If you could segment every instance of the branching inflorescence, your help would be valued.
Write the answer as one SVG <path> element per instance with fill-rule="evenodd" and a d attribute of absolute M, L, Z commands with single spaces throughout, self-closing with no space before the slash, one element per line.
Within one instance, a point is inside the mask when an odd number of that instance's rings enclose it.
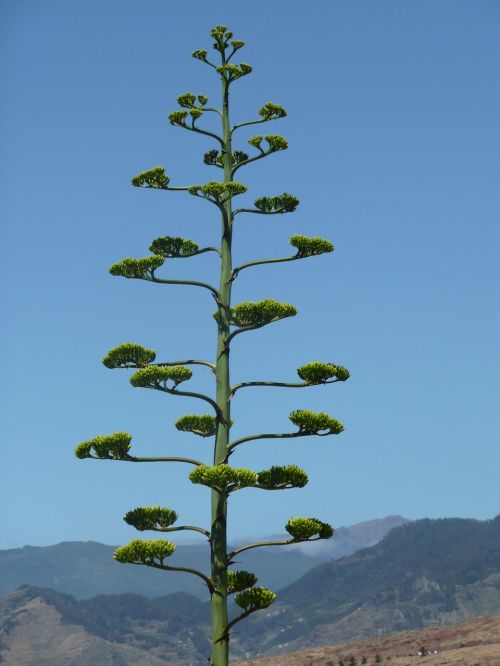
<path fill-rule="evenodd" d="M 245 62 L 235 63 L 232 59 L 244 45 L 224 26 L 216 26 L 211 32 L 216 58 L 212 62 L 206 50 L 196 50 L 191 55 L 214 70 L 222 86 L 222 103 L 220 108 L 209 105 L 208 97 L 199 93 L 185 92 L 176 99 L 180 108 L 169 113 L 168 120 L 172 126 L 210 137 L 216 144 L 203 155 L 203 163 L 221 170 L 221 179 L 199 184 L 172 186 L 163 166 L 158 166 L 142 171 L 131 179 L 133 187 L 166 191 L 183 191 L 216 206 L 221 216 L 220 244 L 201 248 L 196 242 L 180 237 L 164 236 L 153 239 L 149 247 L 151 254 L 141 258 L 125 258 L 110 266 L 111 275 L 161 284 L 194 286 L 210 291 L 217 308 L 214 314 L 217 332 L 215 361 L 197 359 L 157 361 L 157 352 L 136 343 L 126 342 L 110 350 L 102 361 L 110 369 L 134 369 L 129 381 L 132 386 L 200 400 L 211 407 L 210 413 L 183 415 L 174 423 L 178 431 L 215 439 L 211 464 L 187 457 L 138 457 L 131 453 L 131 435 L 123 431 L 98 436 L 77 445 L 76 457 L 127 462 L 178 462 L 192 465 L 189 481 L 210 488 L 212 513 L 210 529 L 192 525 L 177 525 L 178 515 L 173 509 L 158 506 L 138 507 L 127 512 L 124 521 L 139 531 L 166 532 L 189 530 L 199 532 L 208 538 L 211 551 L 210 576 L 195 569 L 165 564 L 175 551 L 175 544 L 165 540 L 134 540 L 116 550 L 114 557 L 119 562 L 193 574 L 206 585 L 211 597 L 212 631 L 211 666 L 227 666 L 230 631 L 236 623 L 273 603 L 277 595 L 262 587 L 256 587 L 257 579 L 254 573 L 230 569 L 236 555 L 253 548 L 282 545 L 330 538 L 334 532 L 332 526 L 315 518 L 292 517 L 284 527 L 288 535 L 284 540 L 250 543 L 228 553 L 227 540 L 227 508 L 230 495 L 239 490 L 256 489 L 270 491 L 303 488 L 308 482 L 307 473 L 296 465 L 274 466 L 259 472 L 230 465 L 229 458 L 240 445 L 258 440 L 338 435 L 345 429 L 340 422 L 326 413 L 297 409 L 288 416 L 294 430 L 285 433 L 252 434 L 231 441 L 231 401 L 241 388 L 268 386 L 302 388 L 346 381 L 350 374 L 344 367 L 329 361 L 312 361 L 297 368 L 298 381 L 247 381 L 231 386 L 229 379 L 231 345 L 236 336 L 294 316 L 298 311 L 293 305 L 270 299 L 233 305 L 231 295 L 234 282 L 242 270 L 260 265 L 294 261 L 333 252 L 334 246 L 330 241 L 316 236 L 292 235 L 289 241 L 295 252 L 289 256 L 254 260 L 233 268 L 231 257 L 235 217 L 245 213 L 271 216 L 293 213 L 299 204 L 298 198 L 288 193 L 257 197 L 249 207 L 233 208 L 233 199 L 247 194 L 247 185 L 234 179 L 235 173 L 243 167 L 287 149 L 288 141 L 278 134 L 257 134 L 247 139 L 248 149 L 233 149 L 232 143 L 238 129 L 284 118 L 287 114 L 284 108 L 272 102 L 264 103 L 253 118 L 231 126 L 229 114 L 229 91 L 232 84 L 252 73 L 252 67 Z M 215 252 L 220 258 L 219 287 L 197 280 L 175 279 L 157 275 L 168 270 L 171 260 L 191 258 L 205 252 Z M 216 375 L 215 397 L 183 388 L 194 376 L 189 366 L 203 365 Z M 214 114 L 221 122 L 221 134 L 205 128 L 202 122 L 207 113 Z M 232 593 L 241 613 L 230 619 L 228 615 L 228 597 Z"/>

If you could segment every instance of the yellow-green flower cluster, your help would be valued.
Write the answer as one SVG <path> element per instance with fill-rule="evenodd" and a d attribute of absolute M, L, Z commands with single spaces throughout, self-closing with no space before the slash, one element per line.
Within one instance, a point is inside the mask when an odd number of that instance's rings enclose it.
<path fill-rule="evenodd" d="M 170 179 L 168 177 L 165 173 L 165 168 L 161 166 L 158 166 L 142 172 L 133 177 L 131 180 L 132 185 L 136 187 L 143 187 L 157 189 L 167 189 L 168 184 Z"/>
<path fill-rule="evenodd" d="M 225 37 L 226 39 L 230 39 L 233 35 L 233 33 L 228 31 L 227 27 L 223 25 L 218 25 L 213 28 L 210 33 L 213 38 L 217 40 Z"/>
<path fill-rule="evenodd" d="M 267 154 L 278 151 L 288 149 L 288 142 L 284 137 L 276 135 L 267 135 L 264 137 L 261 135 L 257 135 L 248 139 L 249 144 Z M 262 149 L 261 144 L 264 139 L 268 144 L 268 149 L 265 151 Z"/>
<path fill-rule="evenodd" d="M 285 193 L 272 197 L 261 197 L 256 199 L 254 203 L 255 207 L 262 212 L 267 213 L 283 213 L 292 212 L 296 209 L 300 202 L 299 199 L 287 193 Z"/>
<path fill-rule="evenodd" d="M 205 153 L 203 159 L 205 164 L 211 166 L 216 166 L 220 168 L 223 168 L 222 156 L 220 152 L 216 149 L 211 149 Z"/>
<path fill-rule="evenodd" d="M 339 381 L 346 381 L 349 377 L 349 373 L 347 369 L 343 367 L 328 363 L 320 362 L 312 362 L 301 366 L 297 369 L 297 373 L 301 379 L 308 384 L 312 385 L 325 383 L 335 377 Z"/>
<path fill-rule="evenodd" d="M 206 198 L 217 203 L 221 203 L 232 197 L 243 193 L 247 191 L 247 187 L 241 183 L 234 181 L 225 182 L 213 181 L 202 185 L 197 185 L 191 186 L 188 190 L 190 194 Z"/>
<path fill-rule="evenodd" d="M 213 149 L 204 153 L 204 163 L 210 166 L 216 166 L 223 169 L 223 164 L 222 155 L 217 149 Z M 248 154 L 242 151 L 233 151 L 232 156 L 232 162 L 233 166 L 245 161 L 249 158 Z"/>
<path fill-rule="evenodd" d="M 124 460 L 129 459 L 129 454 L 132 436 L 128 433 L 124 432 L 116 432 L 109 435 L 102 435 L 81 443 L 75 449 L 75 456 L 81 459 L 92 457 L 103 459 Z"/>
<path fill-rule="evenodd" d="M 201 106 L 205 106 L 208 101 L 207 97 L 203 95 L 196 95 L 192 93 L 184 93 L 177 98 L 177 102 L 181 107 L 190 109 L 194 108 L 198 108 L 196 104 L 198 102 Z"/>
<path fill-rule="evenodd" d="M 204 62 L 208 61 L 207 60 L 207 51 L 205 50 L 196 50 L 190 55 L 196 59 L 198 59 Z"/>
<path fill-rule="evenodd" d="M 252 72 L 252 66 L 246 63 L 240 63 L 239 65 L 231 64 L 225 64 L 217 68 L 217 72 L 221 74 L 225 78 L 229 81 L 233 81 L 249 74 Z"/>
<path fill-rule="evenodd" d="M 130 378 L 130 382 L 134 387 L 155 388 L 166 388 L 169 381 L 173 383 L 174 388 L 181 383 L 188 380 L 192 377 L 192 371 L 188 368 L 184 366 L 149 366 L 149 367 L 141 369 L 134 373 Z"/>
<path fill-rule="evenodd" d="M 291 245 L 297 248 L 297 257 L 303 258 L 331 252 L 334 250 L 334 244 L 327 240 L 319 237 L 308 237 L 301 235 L 292 235 L 289 241 Z"/>
<path fill-rule="evenodd" d="M 313 538 L 318 539 L 329 539 L 333 534 L 333 529 L 330 525 L 315 518 L 296 517 L 289 520 L 285 527 L 287 531 L 293 538 L 297 542 L 306 541 Z"/>
<path fill-rule="evenodd" d="M 228 48 L 230 43 L 233 48 L 233 53 L 241 48 L 245 45 L 245 41 L 237 40 L 230 41 L 234 34 L 226 28 L 226 26 L 221 25 L 211 29 L 211 35 L 215 41 L 213 45 L 214 49 L 222 53 Z M 229 57 L 233 54 L 231 53 Z"/>
<path fill-rule="evenodd" d="M 164 257 L 157 255 L 152 255 L 146 257 L 137 259 L 133 258 L 126 258 L 112 265 L 109 270 L 110 274 L 127 278 L 144 279 L 153 279 L 155 270 L 163 264 L 165 260 Z"/>
<path fill-rule="evenodd" d="M 281 303 L 271 299 L 266 299 L 259 302 L 242 302 L 231 309 L 232 323 L 239 327 L 257 326 L 258 327 L 288 317 L 297 315 L 297 310 L 294 306 L 285 303 Z"/>
<path fill-rule="evenodd" d="M 176 512 L 168 508 L 163 508 L 159 506 L 153 506 L 151 507 L 139 507 L 126 513 L 124 517 L 125 522 L 140 531 L 151 530 L 161 530 L 169 527 L 176 522 L 178 517 Z"/>
<path fill-rule="evenodd" d="M 216 429 L 216 418 L 211 414 L 195 415 L 189 414 L 181 417 L 176 421 L 175 426 L 179 431 L 187 432 L 191 432 L 203 437 L 207 437 L 215 435 Z"/>
<path fill-rule="evenodd" d="M 213 48 L 223 54 L 231 45 L 232 49 L 230 54 L 225 56 L 225 60 L 227 63 L 234 53 L 240 49 L 245 45 L 245 42 L 241 40 L 232 40 L 233 33 L 226 28 L 226 26 L 220 25 L 212 29 L 210 34 L 214 40 Z M 195 50 L 192 54 L 193 57 L 203 62 L 210 64 L 207 58 L 207 50 Z"/>
<path fill-rule="evenodd" d="M 235 595 L 235 602 L 247 613 L 266 608 L 274 602 L 276 598 L 276 594 L 269 590 L 263 587 L 252 587 Z"/>
<path fill-rule="evenodd" d="M 130 368 L 141 367 L 153 362 L 156 357 L 155 351 L 146 348 L 141 345 L 133 343 L 123 343 L 109 351 L 103 359 L 103 363 L 106 367 L 111 369 L 118 368 Z"/>
<path fill-rule="evenodd" d="M 164 236 L 164 237 L 155 238 L 152 242 L 149 249 L 153 254 L 169 258 L 182 257 L 189 256 L 198 251 L 199 247 L 196 243 L 188 239 L 177 237 Z"/>
<path fill-rule="evenodd" d="M 286 116 L 287 114 L 286 110 L 281 106 L 268 101 L 258 112 L 262 119 L 266 121 L 271 120 L 282 118 Z"/>
<path fill-rule="evenodd" d="M 228 593 L 231 594 L 242 591 L 255 585 L 257 581 L 257 577 L 253 573 L 245 571 L 232 571 L 228 570 L 227 575 Z"/>
<path fill-rule="evenodd" d="M 231 492 L 246 487 L 250 487 L 255 485 L 257 481 L 258 475 L 251 470 L 243 468 L 235 468 L 225 464 L 221 464 L 213 466 L 200 465 L 189 474 L 189 478 L 192 483 L 204 485 L 220 491 L 226 491 Z"/>
<path fill-rule="evenodd" d="M 290 421 L 299 428 L 299 432 L 304 434 L 319 435 L 323 435 L 338 434 L 344 430 L 344 426 L 337 420 L 322 412 L 317 413 L 309 410 L 296 410 L 289 415 Z"/>
<path fill-rule="evenodd" d="M 269 152 L 273 152 L 288 149 L 288 142 L 284 137 L 276 135 L 267 135 L 264 137 L 269 147 Z"/>
<path fill-rule="evenodd" d="M 264 470 L 258 473 L 258 483 L 259 487 L 269 490 L 292 488 L 302 488 L 308 483 L 308 476 L 302 469 L 295 465 L 288 465 L 286 466 L 272 466 L 269 470 Z"/>
<path fill-rule="evenodd" d="M 128 544 L 117 548 L 113 556 L 116 561 L 123 563 L 127 563 L 151 565 L 163 565 L 163 561 L 172 555 L 176 548 L 174 544 L 166 540 L 158 540 L 146 541 L 135 539 Z"/>
<path fill-rule="evenodd" d="M 170 124 L 185 127 L 186 125 L 186 120 L 188 115 L 188 111 L 174 111 L 169 114 L 168 117 Z"/>

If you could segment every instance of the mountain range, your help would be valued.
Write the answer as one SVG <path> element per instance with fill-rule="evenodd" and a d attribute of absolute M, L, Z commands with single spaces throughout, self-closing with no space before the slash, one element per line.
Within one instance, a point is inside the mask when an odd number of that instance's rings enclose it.
<path fill-rule="evenodd" d="M 172 574 L 146 568 L 120 564 L 113 560 L 114 547 L 95 542 L 64 542 L 53 546 L 41 547 L 26 546 L 21 548 L 0 551 L 0 597 L 25 584 L 37 587 L 49 588 L 84 599 L 100 594 L 113 594 L 134 593 L 155 597 L 177 592 L 186 592 L 206 601 L 206 589 L 202 583 L 189 574 L 177 573 Z M 292 545 L 285 548 L 264 548 L 248 551 L 240 556 L 238 566 L 256 572 L 263 585 L 276 590 L 287 586 L 318 564 L 349 555 L 360 549 L 373 545 L 379 541 L 393 528 L 409 521 L 399 516 L 390 516 L 336 529 L 334 538 L 322 542 Z M 188 545 L 179 545 L 170 561 L 173 565 L 192 567 L 207 572 L 210 557 L 208 545 L 202 542 Z M 278 538 L 286 539 L 290 536 L 279 535 Z M 276 539 L 275 535 L 262 540 Z"/>
<path fill-rule="evenodd" d="M 234 659 L 273 655 L 417 628 L 452 625 L 472 617 L 500 615 L 500 515 L 493 520 L 483 521 L 460 519 L 421 520 L 396 527 L 375 545 L 338 560 L 320 564 L 280 591 L 276 603 L 237 626 L 230 642 Z M 193 666 L 205 663 L 209 650 L 208 604 L 189 594 L 177 593 L 150 599 L 136 594 L 105 595 L 79 600 L 56 591 L 25 586 L 0 600 L 0 654 L 5 666 L 108 666 L 133 666 L 146 663 L 151 666 L 170 664 Z"/>

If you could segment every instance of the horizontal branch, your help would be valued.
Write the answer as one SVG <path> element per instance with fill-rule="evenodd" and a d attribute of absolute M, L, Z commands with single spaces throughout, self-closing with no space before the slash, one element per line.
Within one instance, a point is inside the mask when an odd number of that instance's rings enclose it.
<path fill-rule="evenodd" d="M 234 268 L 231 279 L 234 280 L 237 276 L 240 271 L 245 269 L 249 267 L 260 265 L 287 262 L 297 260 L 306 257 L 302 257 L 295 255 L 287 257 L 279 258 L 262 260 L 258 260 L 251 262 L 249 262 L 235 268 Z"/>
<path fill-rule="evenodd" d="M 215 642 L 219 642 L 229 640 L 229 633 L 232 627 L 236 624 L 244 619 L 250 615 L 258 609 L 252 609 L 245 611 L 228 623 L 225 627 L 224 632 L 220 638 Z"/>
<path fill-rule="evenodd" d="M 270 324 L 275 323 L 287 317 L 278 317 L 276 318 L 258 325 L 248 326 L 243 326 L 238 328 L 231 333 L 226 340 L 226 345 L 228 345 L 236 335 L 246 332 L 259 329 Z"/>
<path fill-rule="evenodd" d="M 288 212 L 292 212 L 294 211 L 289 211 L 283 207 L 273 211 L 265 211 L 258 209 L 238 209 L 233 212 L 233 217 L 242 212 L 249 213 L 267 215 L 272 215 L 283 214 Z"/>
<path fill-rule="evenodd" d="M 158 564 L 154 562 L 149 563 L 141 562 L 133 562 L 132 564 L 147 566 L 161 570 L 182 572 L 185 573 L 190 573 L 200 578 L 204 581 L 212 595 L 215 591 L 215 587 L 212 580 L 207 576 L 200 571 L 193 568 L 172 566 L 168 565 L 164 565 Z"/>
<path fill-rule="evenodd" d="M 154 363 L 150 363 L 142 365 L 132 364 L 125 364 L 112 369 L 140 369 L 151 366 L 162 367 L 168 367 L 182 365 L 202 365 L 210 368 L 214 373 L 216 368 L 215 364 L 211 363 L 212 362 L 202 360 L 190 359 L 191 360 L 174 361 Z"/>
<path fill-rule="evenodd" d="M 174 255 L 166 257 L 169 259 L 183 259 L 192 257 L 201 254 L 212 251 L 218 253 L 220 256 L 220 250 L 218 247 L 211 246 L 199 249 L 195 251 L 188 254 L 182 255 Z"/>
<path fill-rule="evenodd" d="M 161 279 L 154 276 L 151 278 L 141 278 L 149 281 L 164 284 L 170 284 L 181 285 L 194 286 L 201 287 L 210 291 L 216 299 L 220 299 L 220 295 L 217 289 L 207 283 L 202 282 L 198 281 L 184 280 Z"/>
<path fill-rule="evenodd" d="M 194 465 L 195 466 L 199 466 L 205 464 L 200 461 L 194 459 L 181 457 L 142 457 L 128 456 L 124 458 L 102 458 L 97 456 L 89 455 L 85 457 L 98 460 L 107 460 L 131 462 L 180 462 Z"/>
<path fill-rule="evenodd" d="M 153 365 L 163 366 L 167 367 L 181 365 L 200 365 L 209 367 L 214 373 L 216 369 L 216 365 L 208 361 L 191 359 L 189 360 L 177 361 L 167 362 L 163 362 L 155 364 L 150 364 Z"/>
<path fill-rule="evenodd" d="M 178 527 L 158 528 L 147 528 L 157 532 L 165 532 L 186 531 L 184 530 L 194 531 L 198 532 L 204 535 L 208 538 L 210 538 L 210 532 L 201 527 L 193 526 L 176 526 Z"/>
<path fill-rule="evenodd" d="M 287 545 L 294 543 L 293 539 L 285 541 L 276 541 L 258 542 L 244 546 L 235 550 L 228 554 L 228 567 L 231 563 L 232 558 L 239 554 L 248 550 L 260 547 Z"/>
<path fill-rule="evenodd" d="M 312 434 L 298 431 L 294 433 L 281 433 L 263 434 L 253 435 L 241 438 L 229 444 L 226 450 L 225 462 L 227 460 L 237 446 L 250 441 L 254 441 L 262 439 L 272 439 L 293 438 L 305 436 Z"/>
<path fill-rule="evenodd" d="M 222 116 L 222 112 L 218 109 L 214 107 L 204 107 L 203 110 L 203 112 L 214 112 Z"/>
<path fill-rule="evenodd" d="M 246 126 L 263 123 L 264 122 L 266 122 L 270 119 L 257 119 L 259 120 L 249 121 L 237 124 L 231 129 L 231 135 L 239 128 Z"/>
<path fill-rule="evenodd" d="M 196 398 L 204 401 L 211 405 L 214 410 L 219 418 L 222 418 L 222 412 L 216 401 L 215 401 L 207 395 L 195 392 L 185 391 L 180 391 L 176 389 L 173 389 L 156 385 L 157 386 L 150 386 L 142 387 L 150 389 L 157 390 L 178 396 Z"/>
<path fill-rule="evenodd" d="M 178 125 L 181 127 L 186 130 L 205 135 L 215 139 L 220 143 L 223 148 L 224 146 L 224 140 L 216 134 L 212 132 L 206 131 L 208 130 L 203 130 L 193 125 L 190 126 L 186 125 Z"/>
<path fill-rule="evenodd" d="M 253 157 L 247 159 L 240 162 L 232 169 L 231 174 L 232 178 L 236 172 L 240 167 L 245 166 L 251 163 L 259 160 L 277 151 L 262 151 L 261 149 L 261 153 Z"/>
<path fill-rule="evenodd" d="M 257 381 L 243 382 L 238 384 L 234 386 L 230 389 L 230 399 L 241 388 L 257 386 L 285 387 L 296 388 L 302 388 L 316 386 L 321 386 L 325 384 L 337 383 L 338 379 L 323 381 L 319 384 L 305 383 L 307 382 L 297 383 L 276 382 L 272 381 Z"/>

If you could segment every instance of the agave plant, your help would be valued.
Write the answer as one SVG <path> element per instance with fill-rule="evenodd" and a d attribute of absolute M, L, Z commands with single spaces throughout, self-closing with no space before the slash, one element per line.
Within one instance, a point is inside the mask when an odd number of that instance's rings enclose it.
<path fill-rule="evenodd" d="M 230 632 L 234 625 L 251 614 L 270 605 L 277 597 L 272 591 L 256 586 L 257 578 L 252 572 L 232 570 L 235 556 L 249 549 L 331 538 L 334 529 L 328 524 L 311 517 L 292 517 L 285 527 L 290 537 L 280 541 L 252 543 L 229 552 L 227 544 L 228 502 L 231 494 L 251 487 L 266 490 L 280 490 L 305 487 L 308 475 L 296 465 L 274 466 L 267 470 L 257 471 L 231 466 L 229 460 L 239 446 L 260 439 L 339 435 L 344 425 L 327 414 L 298 408 L 288 416 L 296 430 L 282 433 L 252 434 L 236 440 L 231 440 L 231 402 L 237 392 L 248 387 L 308 387 L 346 381 L 350 375 L 345 368 L 330 361 L 312 361 L 296 369 L 299 381 L 247 381 L 234 385 L 230 384 L 230 356 L 236 336 L 294 316 L 298 310 L 292 305 L 270 299 L 232 304 L 232 289 L 240 271 L 261 265 L 294 261 L 333 252 L 332 241 L 314 236 L 292 235 L 289 241 L 295 252 L 288 256 L 254 260 L 235 267 L 232 262 L 233 231 L 238 215 L 282 215 L 294 212 L 300 201 L 289 193 L 258 197 L 252 206 L 235 207 L 234 200 L 247 192 L 247 186 L 235 180 L 236 172 L 252 163 L 288 149 L 287 139 L 275 134 L 257 135 L 248 139 L 248 152 L 232 149 L 240 128 L 279 120 L 287 115 L 284 108 L 272 102 L 263 103 L 255 118 L 230 125 L 229 94 L 233 84 L 251 73 L 252 67 L 245 63 L 235 63 L 234 58 L 244 45 L 223 25 L 211 30 L 215 60 L 210 60 L 207 50 L 197 50 L 191 55 L 212 69 L 222 85 L 220 107 L 210 106 L 205 95 L 185 92 L 176 99 L 180 108 L 168 115 L 171 125 L 212 138 L 215 146 L 202 157 L 205 164 L 220 170 L 220 180 L 185 186 L 173 186 L 162 165 L 148 169 L 131 178 L 136 188 L 184 192 L 202 199 L 219 210 L 221 224 L 218 240 L 214 246 L 202 247 L 190 239 L 169 236 L 153 239 L 150 246 L 151 255 L 140 258 L 126 258 L 110 266 L 111 275 L 163 284 L 193 286 L 208 291 L 215 300 L 216 341 L 214 360 L 178 360 L 158 361 L 156 351 L 135 343 L 124 343 L 108 352 L 102 362 L 110 369 L 134 369 L 130 379 L 132 386 L 198 399 L 209 413 L 183 415 L 175 424 L 178 430 L 214 440 L 211 463 L 183 457 L 144 457 L 131 454 L 131 434 L 120 432 L 95 437 L 78 445 L 75 452 L 77 457 L 132 462 L 179 462 L 195 467 L 188 476 L 192 483 L 204 485 L 209 489 L 212 515 L 210 528 L 177 524 L 177 512 L 167 507 L 138 507 L 127 512 L 124 520 L 139 531 L 170 532 L 193 529 L 207 537 L 211 551 L 210 576 L 195 569 L 167 564 L 176 546 L 168 540 L 134 540 L 116 550 L 114 558 L 119 562 L 147 566 L 168 571 L 183 571 L 197 576 L 206 586 L 211 599 L 212 643 L 211 666 L 228 666 Z M 209 252 L 219 255 L 220 267 L 218 286 L 199 281 L 164 277 L 165 264 L 170 265 L 170 260 L 190 258 Z M 192 366 L 203 366 L 213 373 L 216 388 L 212 397 L 183 387 L 192 379 Z M 219 134 L 205 129 L 200 123 L 207 114 L 214 114 L 221 122 Z M 228 597 L 233 594 L 241 613 L 230 619 L 228 615 Z"/>

